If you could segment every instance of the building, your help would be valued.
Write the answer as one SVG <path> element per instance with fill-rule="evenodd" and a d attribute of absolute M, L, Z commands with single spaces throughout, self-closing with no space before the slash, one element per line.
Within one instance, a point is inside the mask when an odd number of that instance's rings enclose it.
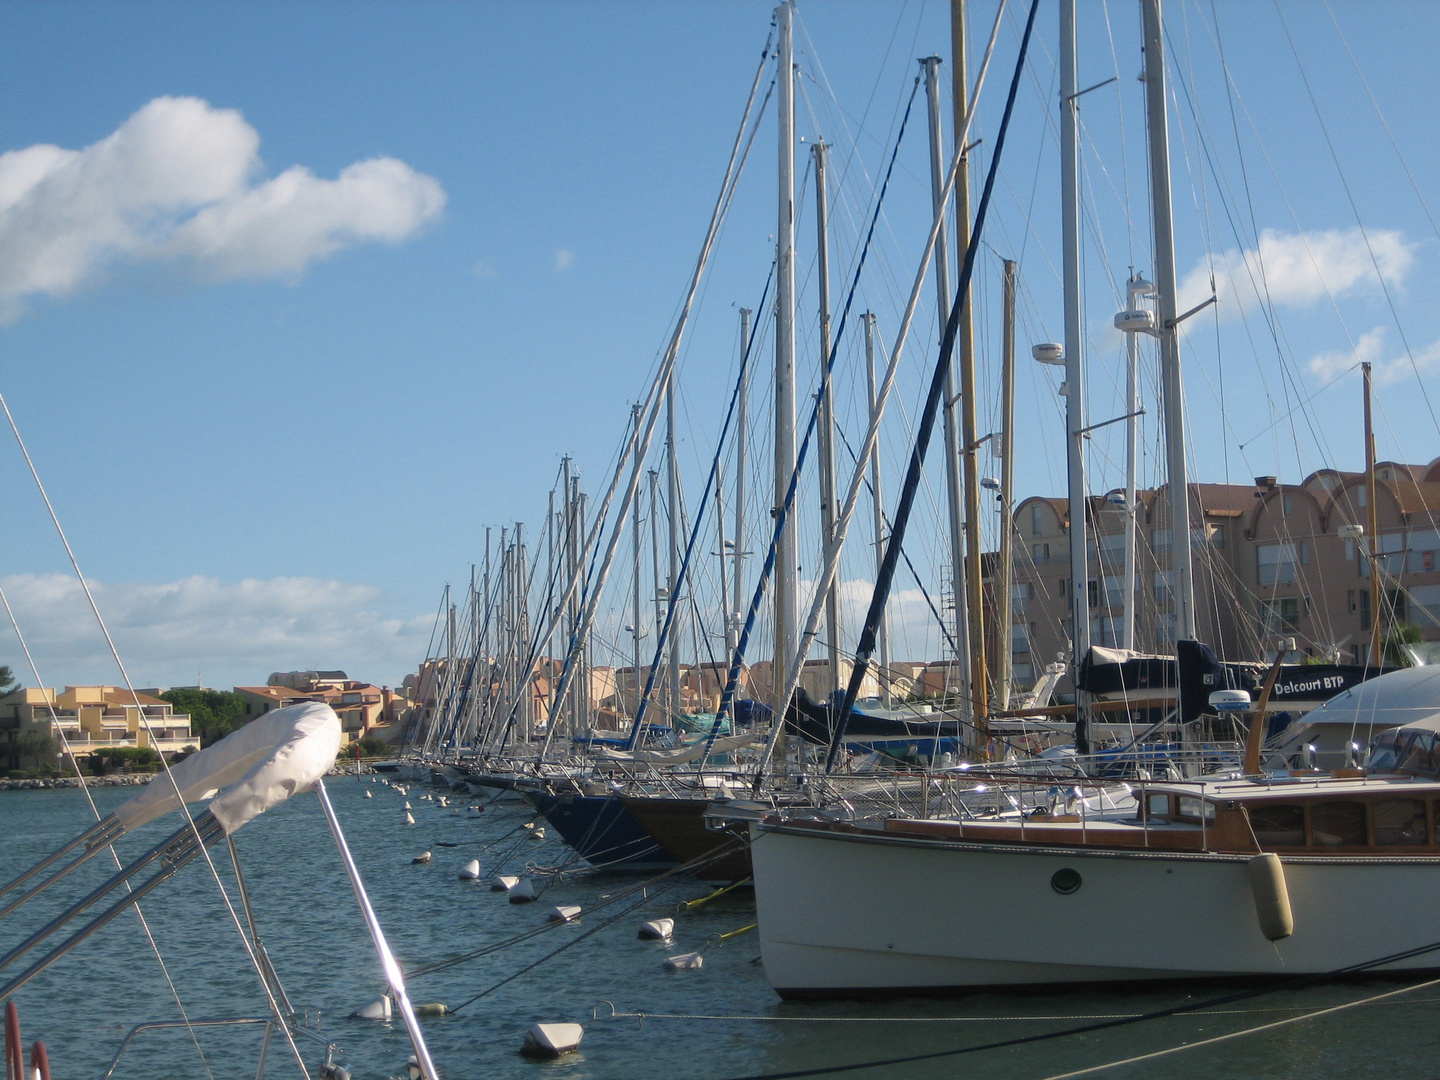
<path fill-rule="evenodd" d="M 189 749 L 197 749 L 200 741 L 192 733 L 189 715 L 173 713 L 172 704 L 157 697 L 112 686 L 67 686 L 59 695 L 51 688 L 24 688 L 0 698 L 0 764 L 9 769 L 49 765 L 74 768 L 63 756 L 66 743 L 75 757 L 83 758 L 98 750 L 123 747 L 148 748 L 168 756 Z"/>

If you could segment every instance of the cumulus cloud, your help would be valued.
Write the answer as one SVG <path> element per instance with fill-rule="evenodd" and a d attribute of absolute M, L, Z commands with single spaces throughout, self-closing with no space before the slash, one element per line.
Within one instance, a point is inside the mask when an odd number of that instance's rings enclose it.
<path fill-rule="evenodd" d="M 441 213 L 447 198 L 438 181 L 393 158 L 379 157 L 351 164 L 331 181 L 296 165 L 267 180 L 259 154 L 260 136 L 237 110 L 219 109 L 193 97 L 159 97 L 145 105 L 107 137 L 79 151 L 44 144 L 0 154 L 0 314 L 14 319 L 30 296 L 63 297 L 123 265 L 168 265 L 195 279 L 294 277 L 317 261 L 358 243 L 403 241 Z"/>
<path fill-rule="evenodd" d="M 1329 380 L 1351 369 L 1358 370 L 1358 365 L 1363 362 L 1371 363 L 1373 377 L 1377 386 L 1385 386 L 1416 375 L 1426 376 L 1440 369 L 1440 339 L 1413 353 L 1413 359 L 1402 351 L 1397 355 L 1386 357 L 1386 327 L 1376 327 L 1361 336 L 1353 349 L 1323 353 L 1312 358 L 1308 363 L 1309 372 L 1323 380 Z"/>
<path fill-rule="evenodd" d="M 314 578 L 251 579 L 233 583 L 198 575 L 163 584 L 91 584 L 100 610 L 137 685 L 193 685 L 199 674 L 209 686 L 261 684 L 273 670 L 341 668 L 356 678 L 392 685 L 422 661 L 432 617 L 398 614 L 394 598 L 375 586 Z M 77 581 L 65 574 L 22 574 L 0 580 L 47 684 L 116 683 L 119 677 Z M 11 633 L 6 633 L 6 660 L 26 684 L 33 682 Z"/>
<path fill-rule="evenodd" d="M 1269 229 L 1263 230 L 1256 248 L 1229 249 L 1210 260 L 1201 260 L 1183 279 L 1179 287 L 1179 310 L 1185 311 L 1210 297 L 1212 271 L 1222 317 L 1237 315 L 1267 299 L 1278 305 L 1306 306 L 1331 295 L 1340 296 L 1379 285 L 1376 269 L 1387 284 L 1401 284 L 1414 263 L 1415 246 L 1398 230 L 1370 231 L 1368 245 L 1359 228 L 1288 234 Z"/>

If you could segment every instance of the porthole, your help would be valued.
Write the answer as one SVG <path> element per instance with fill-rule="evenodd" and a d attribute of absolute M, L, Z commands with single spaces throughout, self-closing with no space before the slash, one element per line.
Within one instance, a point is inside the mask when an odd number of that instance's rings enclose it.
<path fill-rule="evenodd" d="M 1082 878 L 1078 871 L 1071 868 L 1062 868 L 1053 875 L 1050 882 L 1052 889 L 1062 895 L 1069 895 L 1074 893 L 1082 886 Z"/>

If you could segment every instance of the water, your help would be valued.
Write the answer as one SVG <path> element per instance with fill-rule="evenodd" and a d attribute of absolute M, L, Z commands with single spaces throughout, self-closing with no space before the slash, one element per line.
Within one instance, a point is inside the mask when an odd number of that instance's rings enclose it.
<path fill-rule="evenodd" d="M 567 902 L 587 907 L 582 918 L 411 983 L 412 999 L 455 1006 L 491 989 L 455 1015 L 421 1021 L 433 1056 L 448 1080 L 518 1076 L 530 1080 L 719 1080 L 936 1053 L 1061 1030 L 1089 1017 L 1141 1012 L 1222 993 L 1213 986 L 1185 990 L 1032 992 L 974 995 L 941 1001 L 781 1002 L 766 984 L 753 932 L 708 947 L 702 971 L 665 973 L 661 961 L 754 922 L 753 896 L 739 889 L 689 913 L 675 914 L 675 903 L 707 894 L 707 887 L 685 878 L 626 915 L 642 893 L 595 912 L 596 898 L 642 884 L 648 876 L 577 873 L 551 883 L 535 905 L 511 905 L 487 886 L 492 874 L 565 863 L 569 853 L 556 840 L 532 841 L 517 828 L 533 816 L 524 806 L 493 806 L 479 817 L 419 799 L 421 784 L 409 792 L 416 826 L 402 824 L 401 798 L 384 784 L 332 778 L 328 787 L 392 947 L 409 969 L 508 940 L 543 924 L 550 907 Z M 308 1011 L 358 1080 L 401 1076 L 410 1049 L 401 1024 L 347 1020 L 347 1015 L 381 993 L 379 966 L 313 794 L 306 794 L 250 823 L 235 836 L 260 931 L 293 1004 Z M 1280 1080 L 1434 1076 L 1440 1043 L 1440 988 L 1109 1071 L 1106 1077 L 1257 1078 Z M 44 1038 L 57 1080 L 100 1076 L 127 1030 L 141 1021 L 177 1019 L 177 1010 L 134 915 L 126 913 L 17 993 L 25 1039 Z M 1036 1079 L 1188 1043 L 1394 989 L 1401 983 L 1368 982 L 1276 993 L 1233 1005 L 1224 1015 L 1188 1016 L 1033 1044 L 841 1073 L 861 1077 Z M 264 1016 L 265 1003 L 209 868 L 197 860 L 159 888 L 142 906 L 190 1017 Z M 196 1031 L 205 1065 L 183 1029 L 141 1034 L 123 1060 L 116 1080 L 254 1077 L 259 1027 Z M 80 791 L 0 792 L 0 879 L 7 879 L 92 821 Z M 538 1021 L 576 1021 L 587 1029 L 580 1053 L 554 1062 L 528 1062 L 517 1053 L 527 1027 Z M 6 948 L 58 911 L 58 898 L 0 923 L 0 943 Z M 639 923 L 664 915 L 677 917 L 675 940 L 669 945 L 636 940 Z M 136 855 L 178 825 L 173 817 L 121 842 L 122 854 Z M 113 868 L 97 858 L 60 891 L 69 902 Z M 271 1047 L 266 1076 L 298 1076 L 288 1048 L 278 1038 Z M 135 790 L 103 788 L 94 794 L 103 813 Z M 486 882 L 457 881 L 458 869 L 479 856 Z M 224 845 L 212 850 L 218 876 L 235 895 Z M 324 1051 L 306 1042 L 300 1050 L 313 1075 Z M 522 975 L 517 972 L 569 942 L 571 946 Z M 409 861 L 426 848 L 435 856 L 427 867 Z"/>

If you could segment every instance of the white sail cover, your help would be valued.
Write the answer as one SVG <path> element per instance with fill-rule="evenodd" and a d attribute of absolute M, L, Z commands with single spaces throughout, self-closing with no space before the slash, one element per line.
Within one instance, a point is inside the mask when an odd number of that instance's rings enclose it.
<path fill-rule="evenodd" d="M 1360 728 L 1367 727 L 1385 728 L 1411 724 L 1440 716 L 1440 667 L 1425 666 L 1394 671 L 1358 684 L 1307 713 L 1304 719 L 1308 723 Z"/>
<path fill-rule="evenodd" d="M 220 789 L 227 789 L 208 806 L 227 834 L 292 795 L 307 790 L 332 767 L 340 747 L 342 727 L 332 707 L 320 702 L 306 702 L 267 712 L 216 743 L 174 765 L 169 776 L 159 775 L 143 792 L 117 807 L 113 814 L 129 831 L 180 807 L 175 787 L 186 804 L 203 799 Z"/>

